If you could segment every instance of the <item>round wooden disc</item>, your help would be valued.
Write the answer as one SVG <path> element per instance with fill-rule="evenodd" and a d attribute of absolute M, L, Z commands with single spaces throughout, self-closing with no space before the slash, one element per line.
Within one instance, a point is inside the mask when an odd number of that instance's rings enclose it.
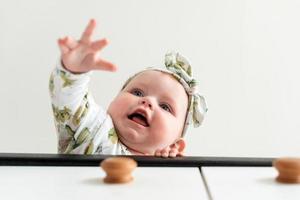
<path fill-rule="evenodd" d="M 105 171 L 107 176 L 104 178 L 104 182 L 109 183 L 125 183 L 129 182 L 133 180 L 133 177 L 131 176 L 131 172 L 135 169 L 137 165 L 136 161 L 130 158 L 126 157 L 110 157 L 101 162 L 100 166 L 101 166 L 104 171 Z"/>
<path fill-rule="evenodd" d="M 275 159 L 273 163 L 273 166 L 278 170 L 279 174 L 276 179 L 278 182 L 287 183 L 300 183 L 300 158 L 277 158 L 279 159 Z"/>

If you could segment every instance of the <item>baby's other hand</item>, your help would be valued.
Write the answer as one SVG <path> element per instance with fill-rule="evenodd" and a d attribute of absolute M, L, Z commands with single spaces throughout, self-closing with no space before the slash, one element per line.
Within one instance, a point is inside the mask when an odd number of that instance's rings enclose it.
<path fill-rule="evenodd" d="M 61 56 L 62 62 L 65 68 L 70 71 L 74 73 L 84 73 L 93 70 L 101 70 L 114 71 L 117 69 L 115 65 L 99 57 L 100 52 L 109 42 L 105 39 L 93 41 L 91 39 L 92 34 L 96 26 L 96 21 L 93 19 L 91 19 L 81 37 L 78 41 L 68 36 L 58 39 L 58 44 L 60 48 L 61 52 Z"/>
<path fill-rule="evenodd" d="M 181 137 L 180 139 L 176 141 L 177 142 L 169 146 L 164 148 L 165 149 L 156 150 L 154 154 L 155 156 L 160 157 L 165 157 L 165 158 L 169 157 L 173 157 L 184 156 L 184 152 L 183 151 L 185 147 L 185 143 L 183 139 Z"/>

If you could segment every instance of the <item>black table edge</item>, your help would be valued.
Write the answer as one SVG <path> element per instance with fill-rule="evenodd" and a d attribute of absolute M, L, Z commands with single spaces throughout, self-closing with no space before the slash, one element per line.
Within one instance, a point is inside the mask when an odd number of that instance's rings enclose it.
<path fill-rule="evenodd" d="M 139 167 L 208 167 L 206 166 L 215 167 L 271 167 L 273 162 L 274 158 L 246 157 L 216 157 L 192 156 L 188 156 L 172 158 L 167 158 L 148 156 L 137 156 L 125 156 L 133 159 L 137 162 Z M 105 159 L 109 157 L 117 157 L 114 155 L 81 155 L 59 154 L 47 154 L 25 153 L 0 153 L 0 166 L 98 166 Z"/>

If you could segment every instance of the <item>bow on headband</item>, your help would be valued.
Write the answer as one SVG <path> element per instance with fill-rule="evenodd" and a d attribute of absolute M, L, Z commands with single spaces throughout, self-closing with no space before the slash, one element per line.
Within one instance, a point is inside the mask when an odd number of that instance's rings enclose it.
<path fill-rule="evenodd" d="M 192 70 L 190 65 L 188 61 L 182 56 L 178 53 L 172 52 L 171 53 L 167 53 L 165 56 L 165 65 L 168 71 L 170 71 L 177 79 L 183 86 L 189 96 L 189 107 L 187 112 L 186 122 L 184 131 L 189 124 L 192 119 L 194 127 L 200 126 L 208 109 L 206 105 L 205 98 L 201 95 L 200 94 L 197 89 L 198 82 L 196 80 L 192 75 Z"/>

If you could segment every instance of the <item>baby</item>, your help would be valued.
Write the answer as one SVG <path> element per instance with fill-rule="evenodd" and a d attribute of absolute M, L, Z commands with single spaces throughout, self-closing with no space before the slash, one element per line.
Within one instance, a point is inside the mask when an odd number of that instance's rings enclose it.
<path fill-rule="evenodd" d="M 95 103 L 89 91 L 88 86 L 91 71 L 98 70 L 117 71 L 115 65 L 99 57 L 99 52 L 108 44 L 106 39 L 92 41 L 91 36 L 96 26 L 95 20 L 91 20 L 82 35 L 81 39 L 77 41 L 69 37 L 57 40 L 61 51 L 61 60 L 51 75 L 49 86 L 56 127 L 58 134 L 58 153 L 85 154 L 97 154 L 150 155 L 169 157 L 182 156 L 185 148 L 185 142 L 183 138 L 190 121 L 193 121 L 196 127 L 200 125 L 207 110 L 204 98 L 196 91 L 196 81 L 192 76 L 191 67 L 185 58 L 177 53 L 170 53 L 166 55 L 165 61 L 166 69 L 148 68 L 132 76 L 124 85 L 119 93 L 110 104 L 107 111 L 104 110 Z"/>

